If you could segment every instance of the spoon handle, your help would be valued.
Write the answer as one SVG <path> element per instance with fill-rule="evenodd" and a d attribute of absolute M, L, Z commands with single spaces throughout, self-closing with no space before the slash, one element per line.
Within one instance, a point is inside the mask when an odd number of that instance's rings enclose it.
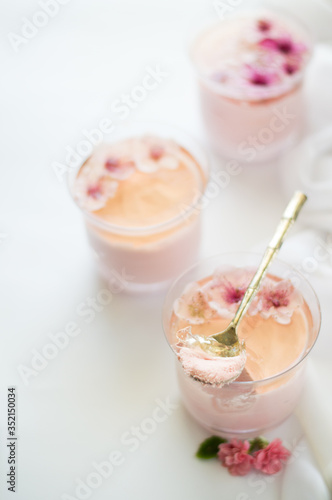
<path fill-rule="evenodd" d="M 289 229 L 297 217 L 302 207 L 307 199 L 306 195 L 298 191 L 296 191 L 293 195 L 284 212 L 272 239 L 267 247 L 260 264 L 248 287 L 236 313 L 232 321 L 232 326 L 236 327 L 256 294 L 262 280 L 266 274 L 268 267 L 279 250 Z"/>

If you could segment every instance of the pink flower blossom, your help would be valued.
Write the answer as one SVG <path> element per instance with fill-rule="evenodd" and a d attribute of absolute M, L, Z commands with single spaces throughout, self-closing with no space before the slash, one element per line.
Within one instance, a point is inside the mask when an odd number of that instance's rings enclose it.
<path fill-rule="evenodd" d="M 130 177 L 135 170 L 135 166 L 134 162 L 127 159 L 114 156 L 111 156 L 106 159 L 104 166 L 110 176 L 115 179 L 120 180 L 124 180 Z"/>
<path fill-rule="evenodd" d="M 172 140 L 153 136 L 148 136 L 139 138 L 139 140 L 134 143 L 134 158 L 137 170 L 146 173 L 152 173 L 156 171 L 160 168 L 175 169 L 179 166 L 179 158 L 181 151 L 180 147 Z"/>
<path fill-rule="evenodd" d="M 299 64 L 297 63 L 286 62 L 283 66 L 283 68 L 286 74 L 291 75 L 293 74 L 299 70 Z"/>
<path fill-rule="evenodd" d="M 259 19 L 257 22 L 257 26 L 259 31 L 265 32 L 270 30 L 272 26 L 272 23 L 269 21 L 265 19 Z"/>
<path fill-rule="evenodd" d="M 247 453 L 250 447 L 250 443 L 246 440 L 242 442 L 241 440 L 233 439 L 228 443 L 224 443 L 219 446 L 218 457 L 224 467 L 228 468 L 231 475 L 238 476 L 243 476 L 249 473 L 252 467 L 254 460 L 252 456 Z"/>
<path fill-rule="evenodd" d="M 217 313 L 209 306 L 208 298 L 204 290 L 196 283 L 191 283 L 185 288 L 184 292 L 179 299 L 176 300 L 174 306 L 174 312 L 179 318 L 184 319 L 191 324 L 201 324 L 210 319 Z"/>
<path fill-rule="evenodd" d="M 259 302 L 260 314 L 266 319 L 272 316 L 279 324 L 289 324 L 294 311 L 298 307 L 302 304 L 303 300 L 299 292 L 295 289 L 290 280 L 274 281 L 268 279 L 259 294 L 260 304 Z"/>
<path fill-rule="evenodd" d="M 280 439 L 275 439 L 263 449 L 256 451 L 253 455 L 253 464 L 256 469 L 266 474 L 271 475 L 276 473 L 280 471 L 283 465 L 287 460 L 291 454 L 289 450 L 284 447 Z"/>
<path fill-rule="evenodd" d="M 95 199 L 99 199 L 101 198 L 103 193 L 102 186 L 100 182 L 97 183 L 89 186 L 88 185 L 87 191 L 87 195 Z"/>
<path fill-rule="evenodd" d="M 107 176 L 102 176 L 97 178 L 90 176 L 92 177 L 78 177 L 76 185 L 75 196 L 80 206 L 89 211 L 93 211 L 98 210 L 104 207 L 108 199 L 114 197 L 118 187 L 118 183 Z"/>
<path fill-rule="evenodd" d="M 254 67 L 247 64 L 246 71 L 246 77 L 252 85 L 267 86 L 272 85 L 278 81 L 278 76 L 276 72 L 272 71 L 268 68 L 264 67 Z"/>
<path fill-rule="evenodd" d="M 285 55 L 297 55 L 301 53 L 307 49 L 303 43 L 297 43 L 293 41 L 291 37 L 287 36 L 282 36 L 284 37 L 274 38 L 266 37 L 259 42 L 259 45 L 263 48 L 270 50 L 277 51 Z"/>
<path fill-rule="evenodd" d="M 157 144 L 150 147 L 150 157 L 154 160 L 159 160 L 165 153 L 165 149 L 161 146 Z"/>
<path fill-rule="evenodd" d="M 253 275 L 254 271 L 235 268 L 228 268 L 224 270 L 217 270 L 214 274 L 213 280 L 207 283 L 202 289 L 207 293 L 209 306 L 217 312 L 222 317 L 233 317 L 243 297 Z M 254 314 L 256 310 L 257 301 L 255 298 L 249 310 L 249 314 Z"/>

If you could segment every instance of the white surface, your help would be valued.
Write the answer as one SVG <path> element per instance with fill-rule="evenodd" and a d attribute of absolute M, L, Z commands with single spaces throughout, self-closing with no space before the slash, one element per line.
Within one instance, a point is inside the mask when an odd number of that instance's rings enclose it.
<path fill-rule="evenodd" d="M 81 130 L 95 128 L 103 117 L 112 118 L 111 103 L 140 83 L 146 73 L 146 67 L 160 64 L 170 75 L 131 112 L 129 120 L 156 119 L 180 126 L 204 141 L 192 75 L 186 55 L 187 32 L 205 18 L 214 18 L 213 2 L 181 0 L 149 1 L 74 0 L 60 7 L 59 13 L 16 53 L 8 43 L 7 32 L 20 32 L 23 16 L 31 18 L 40 8 L 36 2 L 19 0 L 2 5 L 2 75 L 1 79 L 2 157 L 0 192 L 1 321 L 0 380 L 0 497 L 5 500 L 14 497 L 6 488 L 4 476 L 7 472 L 5 441 L 6 433 L 6 393 L 8 385 L 16 385 L 18 396 L 18 463 L 17 500 L 57 500 L 65 493 L 75 496 L 76 477 L 84 480 L 94 470 L 93 462 L 105 461 L 113 450 L 121 451 L 125 461 L 87 498 L 125 500 L 226 498 L 240 500 L 278 500 L 281 490 L 281 478 L 254 476 L 234 479 L 217 463 L 202 463 L 194 458 L 194 452 L 206 433 L 194 423 L 181 406 L 173 367 L 174 357 L 163 337 L 160 315 L 164 294 L 142 297 L 115 295 L 110 305 L 96 313 L 90 324 L 78 312 L 78 307 L 105 287 L 95 274 L 94 262 L 86 241 L 80 215 L 69 197 L 64 183 L 59 182 L 52 167 L 54 161 L 63 162 L 67 145 L 74 147 L 83 137 Z M 284 206 L 276 167 L 248 167 L 228 185 L 203 213 L 204 225 L 202 256 L 235 250 L 246 250 L 269 238 Z M 308 83 L 310 103 L 311 128 L 315 131 L 328 123 L 332 116 L 328 79 L 332 77 L 332 55 L 327 48 L 320 48 L 313 62 Z M 19 364 L 30 365 L 32 349 L 40 350 L 50 341 L 48 335 L 63 330 L 66 324 L 75 321 L 82 331 L 26 386 L 18 374 Z M 168 399 L 179 406 L 131 451 L 132 445 L 121 442 L 123 435 L 153 416 L 159 400 Z M 327 318 L 323 324 L 322 335 L 313 355 L 327 379 L 331 380 L 329 361 L 330 337 Z M 303 432 L 294 416 L 270 434 L 268 438 L 281 437 L 293 448 Z M 305 439 L 296 453 L 319 475 Z M 328 319 L 330 299 L 323 296 L 323 309 Z M 323 499 L 322 486 L 318 481 L 315 499 Z M 301 16 L 306 12 L 301 3 Z M 316 18 L 314 29 L 319 32 Z"/>

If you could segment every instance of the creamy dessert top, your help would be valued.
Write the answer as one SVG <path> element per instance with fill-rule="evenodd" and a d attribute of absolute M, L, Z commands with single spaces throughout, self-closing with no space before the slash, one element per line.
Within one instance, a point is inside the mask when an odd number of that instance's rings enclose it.
<path fill-rule="evenodd" d="M 201 76 L 221 92 L 230 96 L 256 99 L 276 95 L 292 88 L 299 79 L 310 55 L 311 47 L 309 36 L 303 27 L 292 20 L 268 11 L 260 11 L 235 16 L 213 26 L 199 35 L 192 46 L 192 58 Z"/>
<path fill-rule="evenodd" d="M 87 159 L 78 172 L 72 189 L 74 198 L 83 210 L 90 212 L 105 222 L 118 226 L 127 228 L 148 227 L 169 221 L 186 210 L 196 202 L 203 191 L 206 181 L 203 171 L 189 152 L 172 140 L 150 135 L 126 139 L 113 144 L 103 144 Z"/>

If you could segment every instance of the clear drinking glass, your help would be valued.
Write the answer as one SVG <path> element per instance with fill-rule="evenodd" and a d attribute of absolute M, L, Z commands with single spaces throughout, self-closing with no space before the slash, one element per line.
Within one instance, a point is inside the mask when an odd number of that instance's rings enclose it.
<path fill-rule="evenodd" d="M 306 360 L 318 336 L 321 318 L 319 302 L 315 293 L 304 277 L 288 264 L 276 260 L 272 263 L 269 273 L 282 279 L 290 279 L 295 288 L 301 293 L 304 299 L 308 316 L 308 329 L 306 346 L 297 360 L 281 372 L 261 380 L 235 381 L 221 387 L 216 387 L 204 384 L 185 373 L 180 361 L 176 360 L 176 367 L 181 394 L 186 408 L 196 421 L 212 433 L 225 436 L 249 437 L 261 434 L 267 429 L 277 426 L 292 413 L 297 404 L 305 383 L 305 372 Z M 163 312 L 163 325 L 168 343 L 174 351 L 174 333 L 171 328 L 174 302 L 179 298 L 188 284 L 210 276 L 216 269 L 230 266 L 256 269 L 261 259 L 260 255 L 248 253 L 235 253 L 216 256 L 196 264 L 180 276 L 172 286 L 165 300 Z"/>
<path fill-rule="evenodd" d="M 150 291 L 164 287 L 190 264 L 197 260 L 200 242 L 200 211 L 198 207 L 205 190 L 209 174 L 208 162 L 204 152 L 196 141 L 183 132 L 167 125 L 152 123 L 138 123 L 117 130 L 108 142 L 115 143 L 123 139 L 151 135 L 172 140 L 189 152 L 199 167 L 200 171 L 197 175 L 201 180 L 197 190 L 197 196 L 190 206 L 184 204 L 178 207 L 178 213 L 170 219 L 151 225 L 143 225 L 139 227 L 120 226 L 111 223 L 82 208 L 78 205 L 84 218 L 88 239 L 97 257 L 99 269 L 103 277 L 110 283 L 118 283 L 125 282 L 125 291 Z M 69 182 L 70 191 L 75 201 L 73 189 L 76 176 L 81 167 L 70 173 Z"/>

